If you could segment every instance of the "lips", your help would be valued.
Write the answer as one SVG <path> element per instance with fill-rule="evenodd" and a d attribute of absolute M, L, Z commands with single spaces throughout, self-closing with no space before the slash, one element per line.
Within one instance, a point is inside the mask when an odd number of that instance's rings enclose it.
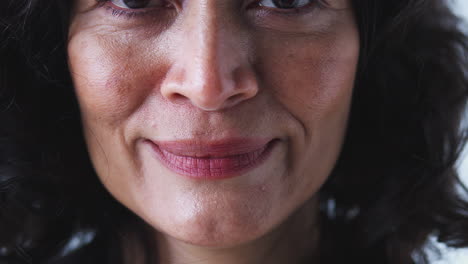
<path fill-rule="evenodd" d="M 275 144 L 276 140 L 260 139 L 227 139 L 229 140 L 211 141 L 207 142 L 199 141 L 148 141 L 154 151 L 156 158 L 164 164 L 169 169 L 178 174 L 196 179 L 204 179 L 209 180 L 222 179 L 239 176 L 261 165 L 268 157 L 272 149 Z"/>

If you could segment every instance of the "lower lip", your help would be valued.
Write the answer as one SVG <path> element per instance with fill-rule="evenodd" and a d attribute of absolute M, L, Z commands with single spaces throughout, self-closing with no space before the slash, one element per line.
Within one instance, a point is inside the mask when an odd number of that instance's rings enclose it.
<path fill-rule="evenodd" d="M 276 144 L 276 141 L 271 141 L 261 148 L 252 152 L 224 157 L 214 158 L 203 158 L 187 156 L 182 156 L 171 153 L 161 148 L 152 142 L 149 142 L 156 155 L 156 158 L 160 161 L 169 169 L 178 174 L 194 179 L 211 180 L 224 179 L 239 176 L 261 165 L 267 160 L 271 153 L 273 148 Z"/>

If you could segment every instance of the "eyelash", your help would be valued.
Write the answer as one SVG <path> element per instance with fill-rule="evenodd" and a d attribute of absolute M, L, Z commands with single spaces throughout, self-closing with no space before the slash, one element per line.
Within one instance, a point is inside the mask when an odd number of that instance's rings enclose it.
<path fill-rule="evenodd" d="M 261 0 L 257 0 L 250 5 L 256 5 L 256 8 L 265 8 L 270 13 L 278 13 L 282 15 L 297 15 L 302 13 L 306 13 L 311 11 L 314 9 L 324 9 L 329 8 L 328 0 L 316 0 L 307 5 L 303 7 L 297 8 L 287 9 L 287 11 L 276 11 L 268 10 L 272 8 L 259 6 L 258 4 Z M 124 16 L 129 19 L 138 17 L 150 14 L 152 10 L 144 9 L 136 11 L 137 10 L 128 11 L 132 9 L 125 10 L 127 9 L 121 9 L 112 4 L 110 0 L 96 0 L 99 6 L 99 7 L 103 7 L 107 9 L 113 16 L 118 17 Z"/>
<path fill-rule="evenodd" d="M 136 11 L 134 10 L 130 11 L 128 11 L 132 9 L 124 10 L 126 9 L 121 9 L 111 3 L 111 0 L 96 0 L 98 4 L 99 7 L 103 7 L 110 12 L 113 16 L 118 17 L 124 16 L 129 19 L 137 17 L 146 15 L 152 11 L 150 10 L 144 9 Z"/>

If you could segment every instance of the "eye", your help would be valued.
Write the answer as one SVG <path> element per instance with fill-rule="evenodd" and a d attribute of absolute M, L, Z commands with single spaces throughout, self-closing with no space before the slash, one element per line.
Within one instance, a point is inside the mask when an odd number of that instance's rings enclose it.
<path fill-rule="evenodd" d="M 128 9 L 140 9 L 150 7 L 160 6 L 164 6 L 167 5 L 167 2 L 163 0 L 109 0 L 111 3 L 118 7 Z"/>
<path fill-rule="evenodd" d="M 258 5 L 270 8 L 287 9 L 295 9 L 300 8 L 306 6 L 315 0 L 260 0 L 259 4 Z"/>

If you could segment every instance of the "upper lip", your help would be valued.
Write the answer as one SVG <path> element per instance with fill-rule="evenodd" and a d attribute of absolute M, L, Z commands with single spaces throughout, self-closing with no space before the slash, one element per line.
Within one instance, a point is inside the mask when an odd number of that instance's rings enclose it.
<path fill-rule="evenodd" d="M 264 138 L 228 138 L 230 139 L 212 140 L 208 141 L 204 140 L 197 140 L 191 139 L 187 140 L 163 141 L 151 140 L 152 143 L 156 145 L 160 150 L 169 152 L 175 155 L 180 156 L 203 158 L 220 158 L 250 153 L 265 148 L 272 139 Z"/>

